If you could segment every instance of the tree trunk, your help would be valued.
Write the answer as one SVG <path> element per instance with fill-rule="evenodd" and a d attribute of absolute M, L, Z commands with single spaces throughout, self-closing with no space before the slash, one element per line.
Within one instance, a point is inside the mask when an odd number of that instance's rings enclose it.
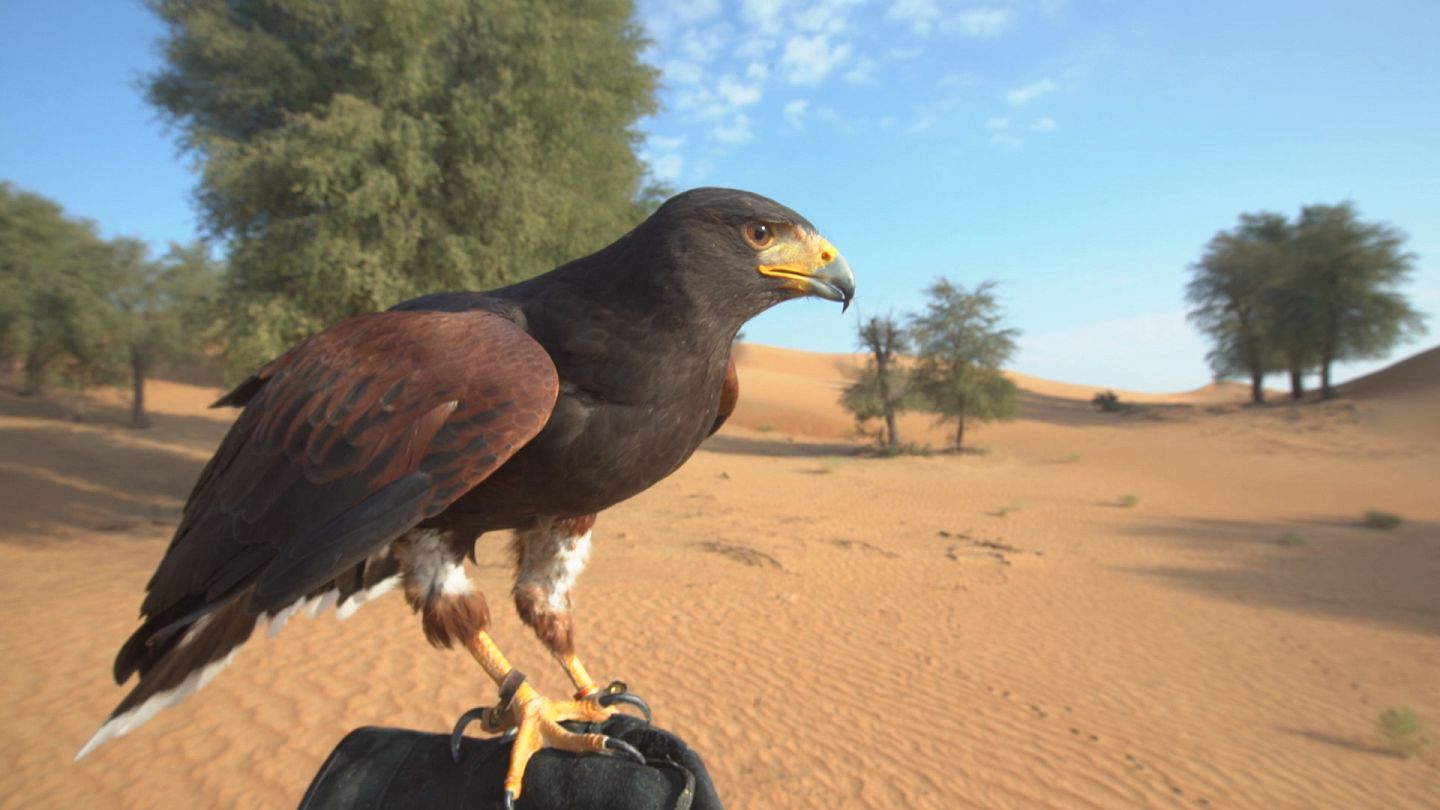
<path fill-rule="evenodd" d="M 1264 404 L 1263 375 L 1252 371 L 1251 378 L 1251 395 L 1253 404 Z"/>
<path fill-rule="evenodd" d="M 889 385 L 888 367 L 890 358 L 888 352 L 876 350 L 875 355 L 878 378 L 877 382 L 886 425 L 886 449 L 890 451 L 898 450 L 900 443 L 897 420 Z"/>
<path fill-rule="evenodd" d="M 965 429 L 965 418 L 963 414 L 957 418 L 957 429 L 955 437 L 955 442 L 954 449 L 958 452 L 962 451 L 963 447 L 963 441 Z"/>
<path fill-rule="evenodd" d="M 1321 371 L 1320 394 L 1322 399 L 1328 399 L 1333 397 L 1334 393 L 1331 383 L 1331 366 L 1333 359 L 1333 350 L 1328 340 L 1325 346 L 1323 346 L 1321 352 Z"/>
<path fill-rule="evenodd" d="M 885 416 L 888 441 L 888 449 L 894 450 L 899 448 L 900 444 L 896 415 L 893 410 L 887 404 Z"/>
<path fill-rule="evenodd" d="M 1297 368 L 1290 368 L 1291 395 L 1292 399 L 1299 399 L 1303 397 L 1304 393 L 1303 372 Z"/>
<path fill-rule="evenodd" d="M 132 347 L 131 354 L 132 388 L 132 406 L 131 425 L 136 428 L 147 428 L 151 425 L 146 413 L 144 400 L 146 373 L 146 365 L 140 353 Z"/>

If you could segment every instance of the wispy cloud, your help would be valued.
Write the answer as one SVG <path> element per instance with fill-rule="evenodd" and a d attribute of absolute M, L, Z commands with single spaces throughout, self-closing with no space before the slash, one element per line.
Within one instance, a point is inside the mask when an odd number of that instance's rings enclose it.
<path fill-rule="evenodd" d="M 713 139 L 725 144 L 735 145 L 746 142 L 752 139 L 754 135 L 751 119 L 741 111 L 721 124 L 716 126 L 711 130 L 710 134 Z"/>
<path fill-rule="evenodd" d="M 1014 13 L 1008 8 L 984 8 L 964 11 L 944 21 L 941 26 L 943 31 L 979 39 L 988 39 L 998 37 L 1010 28 L 1014 20 Z"/>
<path fill-rule="evenodd" d="M 1058 126 L 1057 122 L 1052 118 L 1047 116 L 1037 119 L 1032 125 L 1032 130 L 1039 132 L 1050 132 L 1056 130 Z"/>
<path fill-rule="evenodd" d="M 1058 89 L 1058 83 L 1048 77 L 1010 91 L 1004 96 L 1011 105 L 1019 106 L 1027 104 Z"/>
<path fill-rule="evenodd" d="M 797 35 L 790 37 L 779 62 L 791 85 L 809 86 L 818 84 L 849 57 L 853 47 L 847 42 L 832 42 L 829 34 Z"/>
<path fill-rule="evenodd" d="M 685 146 L 685 137 L 650 136 L 646 141 L 641 154 L 643 160 L 649 164 L 652 177 L 659 182 L 671 185 L 676 185 L 684 169 L 685 162 L 680 150 Z"/>
<path fill-rule="evenodd" d="M 798 130 L 804 129 L 805 119 L 809 104 L 808 99 L 796 99 L 787 103 L 784 108 L 784 116 L 787 122 L 794 128 Z"/>
<path fill-rule="evenodd" d="M 1015 19 L 1015 14 L 1010 8 L 1000 7 L 972 8 L 950 12 L 944 11 L 936 0 L 894 0 L 886 10 L 886 18 L 908 25 L 914 34 L 924 37 L 937 30 L 947 34 L 964 36 L 981 39 L 998 37 L 1011 27 Z"/>
<path fill-rule="evenodd" d="M 939 21 L 941 16 L 939 7 L 935 0 L 895 0 L 886 11 L 887 18 L 908 24 L 915 33 L 922 36 L 928 35 Z"/>

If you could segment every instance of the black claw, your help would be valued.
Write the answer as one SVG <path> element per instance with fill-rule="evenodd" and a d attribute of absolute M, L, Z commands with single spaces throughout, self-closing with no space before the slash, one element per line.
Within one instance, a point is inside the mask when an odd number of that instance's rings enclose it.
<path fill-rule="evenodd" d="M 615 738 L 607 737 L 604 744 L 605 749 L 627 757 L 633 760 L 639 764 L 645 764 L 645 758 L 637 749 L 625 741 Z"/>
<path fill-rule="evenodd" d="M 484 719 L 485 714 L 489 711 L 488 707 L 477 707 L 469 710 L 462 714 L 453 727 L 450 744 L 452 759 L 456 765 L 460 763 L 460 751 L 465 729 L 472 722 Z"/>
<path fill-rule="evenodd" d="M 652 712 L 646 701 L 636 695 L 626 692 L 613 692 L 601 695 L 598 699 L 599 706 L 608 707 L 620 703 L 625 703 L 636 707 L 643 712 L 647 724 L 653 723 L 653 717 Z"/>
<path fill-rule="evenodd" d="M 506 790 L 502 799 L 502 805 L 505 810 L 514 810 L 514 803 L 515 801 L 513 792 Z"/>

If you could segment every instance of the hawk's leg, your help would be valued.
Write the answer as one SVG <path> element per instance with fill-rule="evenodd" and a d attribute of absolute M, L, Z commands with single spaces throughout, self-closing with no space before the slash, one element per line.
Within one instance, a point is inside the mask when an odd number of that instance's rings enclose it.
<path fill-rule="evenodd" d="M 577 699 L 597 696 L 601 691 L 575 653 L 572 591 L 589 557 L 591 530 L 597 517 L 593 514 L 576 518 L 540 522 L 532 527 L 516 531 L 513 546 L 517 572 L 514 593 L 515 604 L 522 621 L 534 630 L 540 640 L 563 666 L 575 687 Z"/>
<path fill-rule="evenodd" d="M 501 689 L 501 705 L 481 712 L 467 712 L 454 729 L 453 751 L 458 752 L 459 738 L 470 719 L 479 714 L 487 730 L 498 733 L 512 729 L 516 731 L 505 787 L 507 805 L 520 796 L 525 770 L 532 756 L 544 746 L 575 752 L 605 752 L 621 754 L 643 762 L 643 757 L 629 744 L 598 734 L 576 734 L 561 727 L 561 721 L 603 722 L 613 711 L 593 700 L 551 701 L 538 694 L 508 661 L 487 633 L 489 617 L 483 595 L 474 591 L 464 573 L 458 535 L 434 530 L 418 530 L 408 533 L 394 548 L 402 564 L 405 595 L 411 606 L 420 613 L 428 640 L 439 648 L 461 643 Z"/>

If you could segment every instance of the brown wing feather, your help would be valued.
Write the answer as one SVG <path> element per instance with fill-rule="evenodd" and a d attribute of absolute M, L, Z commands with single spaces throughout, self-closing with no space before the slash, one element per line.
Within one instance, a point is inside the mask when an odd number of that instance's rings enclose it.
<path fill-rule="evenodd" d="M 125 645 L 115 663 L 117 681 L 147 668 L 177 640 L 181 630 L 252 586 L 248 613 L 274 612 L 343 573 L 420 521 L 433 516 L 496 469 L 544 427 L 559 391 L 557 373 L 546 351 L 513 322 L 485 311 L 465 312 L 383 312 L 350 319 L 310 339 L 266 367 L 221 402 L 243 401 L 247 406 L 196 483 L 173 541 L 149 584 L 141 613 L 149 619 Z"/>
<path fill-rule="evenodd" d="M 732 413 L 738 402 L 739 388 L 737 369 L 732 355 L 728 360 L 725 380 L 722 389 L 718 413 L 708 435 L 712 435 L 718 431 Z"/>

